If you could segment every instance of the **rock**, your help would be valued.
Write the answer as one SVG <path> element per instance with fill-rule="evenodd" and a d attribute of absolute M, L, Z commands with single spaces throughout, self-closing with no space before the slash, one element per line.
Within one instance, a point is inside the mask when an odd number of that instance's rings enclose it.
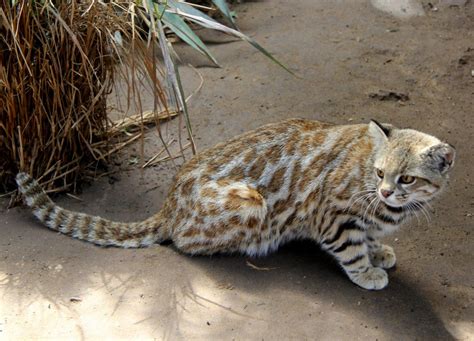
<path fill-rule="evenodd" d="M 405 102 L 409 100 L 409 95 L 405 93 L 392 91 L 382 90 L 377 91 L 379 92 L 369 93 L 368 97 L 382 101 L 398 101 Z"/>
<path fill-rule="evenodd" d="M 439 6 L 453 7 L 456 6 L 460 7 L 466 5 L 468 0 L 440 0 L 439 2 Z"/>

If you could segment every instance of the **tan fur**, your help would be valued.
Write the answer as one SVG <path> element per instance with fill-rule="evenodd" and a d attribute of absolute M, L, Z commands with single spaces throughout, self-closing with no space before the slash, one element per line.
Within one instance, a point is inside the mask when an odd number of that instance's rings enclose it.
<path fill-rule="evenodd" d="M 415 131 L 376 124 L 339 126 L 313 121 L 294 119 L 268 125 L 237 137 L 199 154 L 182 167 L 161 211 L 143 222 L 121 223 L 66 210 L 54 204 L 28 174 L 20 173 L 17 177 L 19 188 L 35 215 L 51 229 L 100 245 L 112 245 L 124 247 L 142 247 L 169 239 L 183 252 L 191 254 L 204 254 L 240 252 L 250 255 L 265 255 L 291 239 L 309 238 L 318 242 L 324 250 L 333 255 L 353 282 L 367 289 L 381 289 L 389 283 L 385 269 L 394 266 L 396 259 L 392 248 L 377 241 L 384 234 L 395 231 L 404 221 L 418 211 L 445 186 L 448 171 L 454 161 L 454 149 L 432 136 Z M 418 181 L 410 185 L 400 183 L 400 175 L 415 177 Z M 388 198 L 382 197 L 382 190 L 394 192 Z M 375 169 L 384 174 L 383 178 L 377 177 Z"/>

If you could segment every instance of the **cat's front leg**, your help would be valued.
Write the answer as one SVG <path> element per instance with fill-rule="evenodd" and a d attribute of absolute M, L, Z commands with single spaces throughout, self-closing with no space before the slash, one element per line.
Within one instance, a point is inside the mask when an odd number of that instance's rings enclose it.
<path fill-rule="evenodd" d="M 385 288 L 388 283 L 388 276 L 385 270 L 379 267 L 374 267 L 370 259 L 369 247 L 366 238 L 366 231 L 353 221 L 348 221 L 335 226 L 329 229 L 327 234 L 323 237 L 321 242 L 324 249 L 329 253 L 335 257 L 350 279 L 356 284 L 365 289 L 372 290 L 379 290 Z"/>
<path fill-rule="evenodd" d="M 372 236 L 368 235 L 366 239 L 369 251 L 369 255 L 372 265 L 386 269 L 389 269 L 395 266 L 396 262 L 396 256 L 393 248 L 392 247 L 381 243 L 379 240 Z"/>

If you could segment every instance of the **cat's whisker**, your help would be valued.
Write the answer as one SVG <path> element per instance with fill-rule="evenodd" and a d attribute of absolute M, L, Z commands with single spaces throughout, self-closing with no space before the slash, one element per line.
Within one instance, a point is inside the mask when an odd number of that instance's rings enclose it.
<path fill-rule="evenodd" d="M 430 222 L 430 218 L 429 216 L 425 210 L 422 204 L 415 200 L 414 201 L 413 199 L 412 204 L 415 209 L 416 210 L 421 212 L 425 218 L 427 222 Z"/>
<path fill-rule="evenodd" d="M 361 195 L 372 192 L 369 190 L 362 190 L 364 191 L 359 191 L 355 193 L 349 198 L 348 203 L 351 203 L 352 200 L 357 198 L 357 196 Z"/>
<path fill-rule="evenodd" d="M 366 190 L 359 191 L 355 193 L 349 198 L 348 202 L 349 202 L 355 197 L 358 195 L 365 193 L 370 193 L 374 191 L 370 189 Z"/>
<path fill-rule="evenodd" d="M 358 202 L 362 200 L 365 200 L 367 196 L 373 193 L 373 191 L 369 190 L 363 190 L 365 191 L 361 191 L 357 192 L 351 196 L 345 209 L 343 210 L 346 212 L 350 211 L 354 205 Z M 354 200 L 351 204 L 351 200 L 354 199 Z M 357 198 L 358 195 L 360 195 L 361 196 Z"/>
<path fill-rule="evenodd" d="M 368 200 L 373 194 L 372 192 L 364 195 L 353 202 L 345 211 L 348 212 L 351 210 L 354 205 L 360 202 L 362 203 L 363 202 Z"/>
<path fill-rule="evenodd" d="M 373 203 L 378 199 L 377 195 L 375 194 L 373 199 L 370 202 L 366 208 L 362 217 L 365 222 L 367 219 L 367 215 L 368 211 Z"/>
<path fill-rule="evenodd" d="M 373 185 L 369 184 L 371 185 L 366 185 L 362 187 L 363 189 L 376 192 L 377 188 L 377 186 Z"/>
<path fill-rule="evenodd" d="M 423 205 L 429 206 L 427 207 L 432 211 L 434 211 L 434 209 L 432 205 L 431 205 L 429 201 L 425 200 L 420 201 L 424 204 Z"/>
<path fill-rule="evenodd" d="M 411 201 L 407 206 L 408 209 L 410 213 L 416 217 L 418 225 L 419 223 L 420 225 L 420 221 L 417 210 L 416 210 L 414 205 Z"/>
<path fill-rule="evenodd" d="M 424 206 L 423 204 L 415 200 L 413 202 L 420 210 L 424 215 L 428 223 L 431 222 L 431 218 L 430 213 Z"/>
<path fill-rule="evenodd" d="M 373 210 L 372 208 L 371 216 L 374 216 L 376 214 L 378 206 L 379 205 L 381 201 L 379 197 L 377 195 L 376 199 L 377 197 L 376 205 L 375 203 Z"/>
<path fill-rule="evenodd" d="M 409 202 L 409 204 L 407 206 L 409 210 L 410 214 L 416 217 L 418 223 L 420 223 L 420 222 L 417 210 L 415 206 L 412 202 Z"/>

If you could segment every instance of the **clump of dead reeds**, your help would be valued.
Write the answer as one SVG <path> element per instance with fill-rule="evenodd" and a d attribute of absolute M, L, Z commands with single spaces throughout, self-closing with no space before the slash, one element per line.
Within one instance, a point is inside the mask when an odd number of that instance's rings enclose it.
<path fill-rule="evenodd" d="M 39 178 L 46 187 L 60 190 L 68 187 L 75 182 L 85 161 L 97 160 L 100 151 L 93 144 L 107 139 L 106 94 L 110 91 L 113 80 L 114 59 L 108 37 L 110 25 L 102 26 L 101 21 L 108 22 L 110 12 L 104 6 L 91 6 L 88 10 L 83 2 L 73 0 L 44 4 L 40 1 L 3 1 L 0 10 L 0 180 L 5 190 L 13 187 L 13 178 L 17 171 L 23 170 Z"/>
<path fill-rule="evenodd" d="M 94 2 L 74 0 L 68 1 L 28 1 L 3 1 L 0 8 L 0 190 L 5 191 L 14 188 L 13 178 L 20 169 L 29 173 L 51 192 L 64 190 L 75 184 L 85 166 L 104 160 L 116 147 L 108 143 L 111 136 L 119 132 L 107 119 L 106 106 L 106 96 L 110 93 L 117 70 L 116 65 L 122 63 L 132 63 L 130 58 L 122 54 L 126 39 L 128 49 L 133 50 L 134 73 L 146 72 L 153 62 L 142 39 L 133 39 L 131 34 L 140 34 L 136 27 L 132 27 L 128 16 L 117 3 L 112 6 Z M 153 92 L 160 102 L 166 102 L 158 81 Z M 128 85 L 133 85 L 135 74 L 127 78 Z"/>
<path fill-rule="evenodd" d="M 192 25 L 198 25 L 230 34 L 248 42 L 278 64 L 283 66 L 253 40 L 236 30 L 219 23 L 189 3 L 173 0 L 126 1 L 60 0 L 4 0 L 0 5 L 0 192 L 15 188 L 13 178 L 18 171 L 26 171 L 38 180 L 49 192 L 65 190 L 75 185 L 85 166 L 105 160 L 112 153 L 143 135 L 144 115 L 138 114 L 140 130 L 119 145 L 110 145 L 110 139 L 121 132 L 120 124 L 111 124 L 106 112 L 106 99 L 114 82 L 114 76 L 120 71 L 128 87 L 128 99 L 140 104 L 141 100 L 137 88 L 138 79 L 146 78 L 154 100 L 152 115 L 147 116 L 148 121 L 155 121 L 178 114 L 183 114 L 191 149 L 196 153 L 189 117 L 172 46 L 165 33 L 171 32 L 218 65 L 207 47 L 192 30 Z M 235 27 L 234 20 L 225 2 L 221 0 L 210 0 L 227 19 Z M 168 155 L 167 145 L 158 127 L 158 134 Z M 202 10 L 209 10 L 210 6 L 198 5 Z M 157 60 L 162 57 L 162 69 Z"/>

